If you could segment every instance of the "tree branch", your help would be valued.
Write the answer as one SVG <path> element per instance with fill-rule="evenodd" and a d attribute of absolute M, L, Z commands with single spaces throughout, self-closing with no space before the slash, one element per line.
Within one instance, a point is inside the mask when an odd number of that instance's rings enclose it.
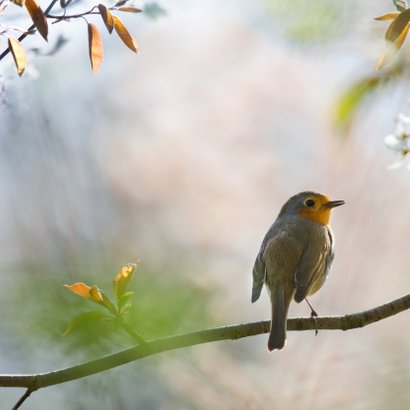
<path fill-rule="evenodd" d="M 28 389 L 26 391 L 21 397 L 18 401 L 13 407 L 12 410 L 16 410 L 20 408 L 20 407 L 26 399 L 30 396 L 33 391 L 34 390 Z"/>
<path fill-rule="evenodd" d="M 26 38 L 32 31 L 36 29 L 36 27 L 33 23 L 27 30 L 28 31 L 24 33 L 19 36 L 18 41 L 20 42 Z M 51 2 L 46 9 L 44 13 L 44 14 L 48 14 L 57 2 L 59 0 L 52 0 Z M 0 54 L 0 61 L 11 51 L 9 50 L 11 49 L 7 48 Z"/>
<path fill-rule="evenodd" d="M 42 388 L 78 379 L 110 369 L 149 356 L 167 351 L 200 344 L 229 339 L 233 340 L 269 332 L 270 320 L 258 322 L 220 327 L 154 340 L 141 345 L 135 346 L 117 353 L 65 369 L 38 374 L 16 375 L 0 375 L 0 387 L 26 387 L 29 392 Z M 335 316 L 308 318 L 289 318 L 287 324 L 287 329 L 300 331 L 305 330 L 344 330 L 359 328 L 397 314 L 410 308 L 410 294 L 375 308 L 363 312 L 341 316 Z"/>

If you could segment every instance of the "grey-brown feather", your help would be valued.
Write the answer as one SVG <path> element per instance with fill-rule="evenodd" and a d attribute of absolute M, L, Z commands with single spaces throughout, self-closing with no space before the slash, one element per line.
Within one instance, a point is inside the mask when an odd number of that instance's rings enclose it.
<path fill-rule="evenodd" d="M 295 300 L 298 304 L 305 299 L 307 295 L 315 293 L 324 284 L 332 262 L 334 255 L 330 231 L 328 227 L 311 221 L 305 221 L 310 223 L 308 239 L 297 270 L 295 279 L 296 281 L 296 289 Z"/>
<path fill-rule="evenodd" d="M 289 306 L 293 297 L 296 302 L 301 302 L 307 295 L 315 293 L 324 283 L 334 256 L 333 249 L 333 238 L 330 229 L 326 226 L 296 215 L 288 215 L 282 210 L 286 207 L 286 203 L 280 213 L 281 218 L 277 219 L 266 234 L 255 262 L 253 273 L 252 302 L 256 301 L 260 296 L 264 282 L 271 294 L 272 310 L 272 316 L 271 333 L 268 346 L 270 350 L 283 347 L 286 335 L 286 322 Z M 275 311 L 275 306 L 280 306 L 280 314 L 284 317 L 278 317 L 279 312 Z M 278 296 L 277 291 L 281 289 L 285 291 L 283 295 Z"/>

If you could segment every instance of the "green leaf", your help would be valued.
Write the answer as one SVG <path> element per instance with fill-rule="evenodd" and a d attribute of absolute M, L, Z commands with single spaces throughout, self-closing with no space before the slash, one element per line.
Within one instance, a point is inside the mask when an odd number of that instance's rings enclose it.
<path fill-rule="evenodd" d="M 102 299 L 102 305 L 108 309 L 109 311 L 115 315 L 117 314 L 117 311 L 114 305 L 108 297 L 102 292 L 101 291 Z"/>
<path fill-rule="evenodd" d="M 133 291 L 129 291 L 125 293 L 120 297 L 120 298 L 117 303 L 118 309 L 118 311 L 122 312 L 121 311 L 123 307 L 129 300 L 134 294 L 134 292 Z"/>
<path fill-rule="evenodd" d="M 367 77 L 355 83 L 346 91 L 342 94 L 336 103 L 334 119 L 336 127 L 344 134 L 347 134 L 353 122 L 355 115 L 366 97 L 370 95 L 374 91 L 381 85 L 386 83 L 389 77 L 374 76 Z"/>
<path fill-rule="evenodd" d="M 83 313 L 79 315 L 70 321 L 65 330 L 63 334 L 65 336 L 87 325 L 91 322 L 98 320 L 105 317 L 106 318 L 110 318 L 110 316 L 103 312 L 99 311 L 88 311 L 90 312 Z"/>

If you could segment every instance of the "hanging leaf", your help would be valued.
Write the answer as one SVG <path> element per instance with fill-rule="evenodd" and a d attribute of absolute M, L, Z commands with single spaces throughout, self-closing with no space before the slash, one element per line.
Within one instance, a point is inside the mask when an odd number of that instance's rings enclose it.
<path fill-rule="evenodd" d="M 142 12 L 142 9 L 136 8 L 137 7 L 125 6 L 119 6 L 121 7 L 116 7 L 116 10 L 122 11 L 123 12 L 138 13 Z"/>
<path fill-rule="evenodd" d="M 79 315 L 69 322 L 63 334 L 65 336 L 91 323 L 92 322 L 102 318 L 111 318 L 106 313 L 99 311 L 92 311 L 84 313 L 83 313 Z"/>
<path fill-rule="evenodd" d="M 340 96 L 336 102 L 334 114 L 334 122 L 336 127 L 342 134 L 347 135 L 353 123 L 356 114 L 367 97 L 379 87 L 387 83 L 389 77 L 372 76 L 367 78 L 362 79 L 355 83 Z"/>
<path fill-rule="evenodd" d="M 393 42 L 397 39 L 405 28 L 407 24 L 410 20 L 410 9 L 407 9 L 399 14 L 391 23 L 387 29 L 385 35 L 385 37 L 386 41 Z"/>
<path fill-rule="evenodd" d="M 95 74 L 99 69 L 103 59 L 103 47 L 101 37 L 98 29 L 95 24 L 88 23 L 88 30 L 89 52 L 89 56 L 92 70 Z"/>
<path fill-rule="evenodd" d="M 410 26 L 410 22 L 408 22 L 406 26 L 404 28 L 401 33 L 391 45 L 385 49 L 376 67 L 377 72 L 378 71 L 393 58 L 394 55 L 399 51 L 405 40 L 407 36 Z"/>
<path fill-rule="evenodd" d="M 48 31 L 48 27 L 47 20 L 44 14 L 36 0 L 25 0 L 25 5 L 35 26 L 43 38 L 47 41 Z"/>
<path fill-rule="evenodd" d="M 25 50 L 18 40 L 17 38 L 10 36 L 8 39 L 8 45 L 13 57 L 17 70 L 19 76 L 21 76 L 23 73 L 26 67 L 27 61 L 26 57 Z"/>
<path fill-rule="evenodd" d="M 128 31 L 122 22 L 117 16 L 113 15 L 114 23 L 114 27 L 118 35 L 125 45 L 130 49 L 135 52 L 138 52 L 139 50 L 138 46 L 134 38 Z"/>
<path fill-rule="evenodd" d="M 374 18 L 376 20 L 381 21 L 388 20 L 392 20 L 396 18 L 400 13 L 396 11 L 392 12 L 389 12 Z"/>
<path fill-rule="evenodd" d="M 99 4 L 98 7 L 99 10 L 104 23 L 110 35 L 114 27 L 114 24 L 113 17 L 110 11 L 105 5 L 101 4 Z"/>

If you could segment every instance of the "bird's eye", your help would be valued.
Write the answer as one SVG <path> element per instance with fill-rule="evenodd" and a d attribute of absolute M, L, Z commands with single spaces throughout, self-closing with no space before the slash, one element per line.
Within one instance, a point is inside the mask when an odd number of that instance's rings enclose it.
<path fill-rule="evenodd" d="M 313 207 L 315 205 L 315 201 L 311 199 L 307 199 L 309 200 L 306 200 L 305 205 L 309 207 Z"/>

